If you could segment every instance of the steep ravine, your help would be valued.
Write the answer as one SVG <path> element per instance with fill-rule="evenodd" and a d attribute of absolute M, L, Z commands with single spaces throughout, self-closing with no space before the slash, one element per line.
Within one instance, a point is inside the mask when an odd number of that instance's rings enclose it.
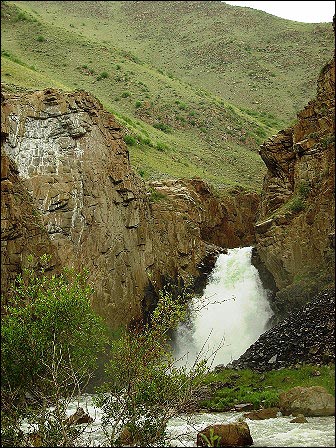
<path fill-rule="evenodd" d="M 18 204 L 16 209 L 19 214 L 31 207 L 30 219 L 17 222 L 16 226 L 21 229 L 19 235 L 6 233 L 5 229 L 13 225 L 13 218 L 8 205 L 2 214 L 2 221 L 5 225 L 2 235 L 2 258 L 9 267 L 2 270 L 3 285 L 8 285 L 10 281 L 26 264 L 26 254 L 31 253 L 38 256 L 45 252 L 60 260 L 60 265 L 87 269 L 95 290 L 93 306 L 114 327 L 140 319 L 154 306 L 158 291 L 168 281 L 183 284 L 203 278 L 214 263 L 216 254 L 228 247 L 253 243 L 255 214 L 259 201 L 258 195 L 236 190 L 222 199 L 216 196 L 208 185 L 199 179 L 187 181 L 172 180 L 147 186 L 132 170 L 120 127 L 111 114 L 105 111 L 97 99 L 85 92 L 66 93 L 52 89 L 17 94 L 2 92 L 2 147 L 4 174 L 2 185 L 2 196 L 8 204 L 6 164 L 15 164 L 15 187 L 23 189 L 26 200 Z M 31 228 L 36 223 L 43 235 L 43 243 L 36 247 Z M 29 235 L 23 242 L 21 235 Z M 2 290 L 6 296 L 6 287 Z"/>

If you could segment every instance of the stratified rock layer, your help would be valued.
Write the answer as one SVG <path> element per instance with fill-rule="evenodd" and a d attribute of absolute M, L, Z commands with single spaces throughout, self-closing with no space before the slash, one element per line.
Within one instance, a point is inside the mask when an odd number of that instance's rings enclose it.
<path fill-rule="evenodd" d="M 260 154 L 268 169 L 264 182 L 261 199 L 261 211 L 256 227 L 257 251 L 261 260 L 274 278 L 277 291 L 274 306 L 276 312 L 283 315 L 301 305 L 321 289 L 334 284 L 335 212 L 335 76 L 335 60 L 334 58 L 322 69 L 318 82 L 317 97 L 306 106 L 298 115 L 298 120 L 294 126 L 281 132 L 268 140 L 261 147 Z"/>
<path fill-rule="evenodd" d="M 130 168 L 127 152 L 120 133 L 120 128 L 111 114 L 107 113 L 96 99 L 85 93 L 64 94 L 53 90 L 44 90 L 25 95 L 6 95 L 2 107 L 2 129 L 7 135 L 2 148 L 15 162 L 26 187 L 32 196 L 55 249 L 62 263 L 79 269 L 87 268 L 95 287 L 94 307 L 112 324 L 128 321 L 141 315 L 139 294 L 143 292 L 147 280 L 146 275 L 151 244 L 148 238 L 148 207 L 144 206 L 145 196 L 142 187 Z"/>
<path fill-rule="evenodd" d="M 131 167 L 126 146 L 123 140 L 120 127 L 111 114 L 104 110 L 99 101 L 86 92 L 66 93 L 50 89 L 18 95 L 4 92 L 2 102 L 2 152 L 15 162 L 19 175 L 38 216 L 49 237 L 50 252 L 58 256 L 63 266 L 71 266 L 78 270 L 87 269 L 95 290 L 93 305 L 112 327 L 142 319 L 155 305 L 159 289 L 169 281 L 182 285 L 205 275 L 214 264 L 216 256 L 223 248 L 253 243 L 255 215 L 259 200 L 257 195 L 236 191 L 223 200 L 216 197 L 200 178 L 189 181 L 167 181 L 146 186 L 142 179 L 136 176 Z M 12 242 L 2 247 L 2 256 L 6 260 L 23 251 L 22 240 L 14 238 Z M 11 278 L 23 268 L 22 263 L 17 263 Z M 9 282 L 8 269 L 2 272 L 7 286 Z M 32 251 L 28 238 L 26 252 Z M 31 229 L 26 225 L 25 232 L 30 235 Z M 5 224 L 10 226 L 10 214 Z M 244 215 L 250 217 L 245 222 Z"/>
<path fill-rule="evenodd" d="M 18 273 L 29 267 L 36 266 L 36 260 L 39 260 L 45 253 L 48 257 L 43 264 L 43 268 L 47 271 L 54 272 L 58 271 L 60 264 L 57 253 L 51 243 L 49 237 L 47 230 L 44 228 L 41 217 L 36 211 L 33 201 L 23 183 L 19 178 L 17 168 L 12 160 L 10 160 L 6 154 L 2 153 L 1 156 L 1 287 L 2 293 L 7 291 Z M 5 296 L 2 306 L 6 305 L 6 298 Z M 29 259 L 33 256 L 34 260 Z"/>

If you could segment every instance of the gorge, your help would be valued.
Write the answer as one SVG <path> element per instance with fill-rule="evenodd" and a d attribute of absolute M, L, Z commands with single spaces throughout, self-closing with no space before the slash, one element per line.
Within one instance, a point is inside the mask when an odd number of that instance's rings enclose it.
<path fill-rule="evenodd" d="M 10 281 L 26 266 L 28 253 L 37 256 L 47 253 L 51 255 L 49 270 L 56 270 L 65 265 L 88 269 L 95 286 L 94 307 L 114 327 L 142 319 L 154 307 L 158 291 L 169 282 L 184 285 L 206 276 L 214 265 L 217 255 L 229 248 L 256 244 L 255 262 L 273 295 L 271 306 L 279 318 L 307 302 L 320 288 L 332 286 L 334 279 L 334 121 L 334 59 L 321 70 L 316 98 L 300 114 L 294 127 L 281 132 L 263 144 L 260 153 L 268 168 L 260 201 L 257 194 L 234 188 L 221 198 L 202 179 L 153 181 L 146 184 L 132 169 L 120 126 L 95 98 L 85 92 L 65 93 L 50 89 L 24 94 L 13 94 L 2 89 L 2 281 L 4 293 Z"/>
<path fill-rule="evenodd" d="M 219 424 L 250 427 L 254 446 L 334 446 L 335 280 L 335 56 L 327 62 L 334 42 L 327 24 L 302 24 L 219 2 L 29 2 L 1 1 L 2 26 L 1 145 L 1 194 L 2 446 L 118 446 L 201 446 L 200 438 Z M 295 394 L 307 395 L 299 407 L 295 407 Z M 317 78 L 317 93 L 309 100 L 315 74 Z"/>

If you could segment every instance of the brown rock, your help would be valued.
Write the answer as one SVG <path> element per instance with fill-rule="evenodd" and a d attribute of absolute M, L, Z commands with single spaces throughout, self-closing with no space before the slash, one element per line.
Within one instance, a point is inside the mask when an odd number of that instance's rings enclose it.
<path fill-rule="evenodd" d="M 67 425 L 89 423 L 93 422 L 93 419 L 88 415 L 90 414 L 85 413 L 84 409 L 82 407 L 78 407 L 75 413 L 65 420 L 65 422 Z"/>
<path fill-rule="evenodd" d="M 212 446 L 222 447 L 231 446 L 249 446 L 253 444 L 253 442 L 248 425 L 244 422 L 238 422 L 240 423 L 219 424 L 215 425 L 211 425 L 205 428 L 197 434 L 197 447 Z M 208 442 L 212 442 L 212 444 L 208 444 Z"/>
<path fill-rule="evenodd" d="M 262 420 L 272 418 L 277 418 L 279 411 L 280 413 L 280 409 L 276 407 L 272 408 L 267 408 L 254 411 L 244 414 L 244 417 L 253 420 Z"/>
<path fill-rule="evenodd" d="M 296 387 L 280 394 L 279 401 L 279 406 L 283 415 L 289 415 L 291 414 L 295 416 L 299 414 L 303 414 L 306 416 L 328 416 L 335 415 L 335 397 L 328 393 L 325 388 L 318 386 L 314 386 L 310 387 Z"/>
<path fill-rule="evenodd" d="M 308 421 L 303 414 L 298 414 L 294 419 L 290 420 L 290 423 L 307 423 Z"/>

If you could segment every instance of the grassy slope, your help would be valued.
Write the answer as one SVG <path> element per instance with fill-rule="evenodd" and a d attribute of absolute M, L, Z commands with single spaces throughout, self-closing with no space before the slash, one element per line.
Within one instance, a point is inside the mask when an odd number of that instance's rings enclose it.
<path fill-rule="evenodd" d="M 212 398 L 202 402 L 201 405 L 205 408 L 214 411 L 226 411 L 232 409 L 236 404 L 243 403 L 252 403 L 255 409 L 262 407 L 270 407 L 279 405 L 279 394 L 297 386 L 305 387 L 318 386 L 322 386 L 331 394 L 335 397 L 335 365 L 319 366 L 315 366 L 306 364 L 297 368 L 288 368 L 270 371 L 263 374 L 247 369 L 238 370 L 226 369 L 218 373 L 211 373 L 207 375 L 204 384 L 212 385 L 211 383 L 222 385 L 212 394 Z M 318 371 L 319 375 L 315 376 Z"/>
<path fill-rule="evenodd" d="M 278 131 L 293 114 L 293 108 L 299 108 L 292 93 L 306 89 L 303 104 L 315 88 L 316 73 L 302 76 L 314 66 L 319 67 L 330 55 L 329 47 L 331 43 L 327 25 L 310 25 L 284 21 L 255 11 L 245 11 L 217 2 L 5 2 L 2 7 L 2 81 L 8 84 L 36 89 L 52 86 L 67 90 L 84 89 L 98 97 L 107 109 L 114 113 L 125 128 L 125 132 L 135 137 L 127 139 L 133 165 L 144 178 L 181 177 L 201 176 L 219 188 L 238 184 L 249 189 L 260 190 L 265 168 L 257 152 L 258 145 L 268 136 Z M 274 38 L 292 26 L 299 41 L 275 44 Z M 301 52 L 305 60 L 295 60 L 284 68 L 282 58 L 288 49 L 288 45 L 298 46 L 297 52 L 290 55 L 295 58 Z M 274 51 L 263 56 L 266 45 L 273 45 Z M 279 66 L 277 71 L 269 61 L 270 56 Z M 242 32 L 247 43 L 241 52 Z M 270 21 L 267 33 L 262 34 L 263 28 Z M 310 45 L 306 49 L 302 42 L 305 38 Z M 259 32 L 248 32 L 250 26 Z M 300 90 L 294 79 L 300 79 Z M 266 34 L 269 42 L 262 42 Z M 182 15 L 178 8 L 186 9 Z M 216 62 L 209 61 L 211 54 Z M 223 58 L 230 58 L 224 65 Z"/>

